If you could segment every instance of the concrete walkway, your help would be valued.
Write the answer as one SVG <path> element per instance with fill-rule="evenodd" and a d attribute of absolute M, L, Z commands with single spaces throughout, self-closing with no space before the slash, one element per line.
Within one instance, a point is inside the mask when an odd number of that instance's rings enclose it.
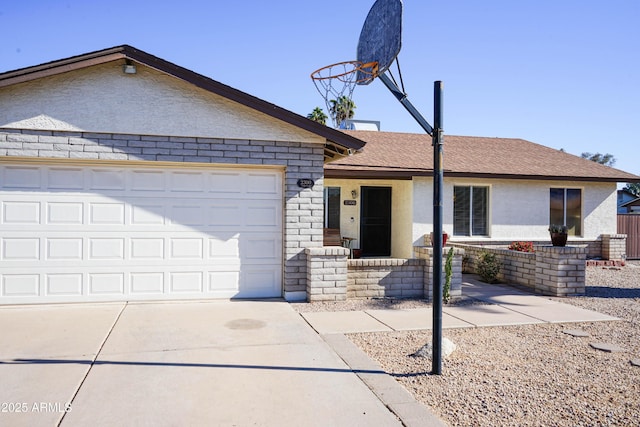
<path fill-rule="evenodd" d="M 369 310 L 356 312 L 306 313 L 298 315 L 288 303 L 281 301 L 197 301 L 156 303 L 120 303 L 0 307 L 0 404 L 0 425 L 22 426 L 201 425 L 224 426 L 443 426 L 442 422 L 344 336 L 349 332 L 431 329 L 431 312 L 429 308 L 409 310 Z M 510 288 L 466 280 L 463 293 L 488 304 L 444 307 L 444 326 L 450 328 L 557 322 L 617 320 L 611 317 Z"/>
<path fill-rule="evenodd" d="M 389 379 L 385 373 L 373 365 L 354 371 L 304 321 L 287 302 L 280 301 L 206 302 L 88 304 L 0 308 L 0 375 L 2 379 L 0 425 L 23 426 L 135 426 L 139 425 L 170 426 L 400 426 L 401 422 L 361 380 L 357 374 Z"/>
<path fill-rule="evenodd" d="M 443 308 L 443 328 L 462 328 L 550 323 L 564 323 L 620 320 L 613 317 L 560 302 L 556 299 L 536 295 L 507 286 L 491 285 L 466 277 L 462 289 L 462 294 L 478 300 L 478 304 L 456 306 L 447 304 Z M 432 329 L 432 308 L 428 308 L 371 310 L 338 312 L 310 312 L 301 314 L 319 334 L 327 334 Z"/>

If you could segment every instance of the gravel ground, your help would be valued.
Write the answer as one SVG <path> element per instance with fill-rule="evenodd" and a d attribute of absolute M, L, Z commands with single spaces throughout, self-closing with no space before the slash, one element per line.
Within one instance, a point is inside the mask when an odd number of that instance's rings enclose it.
<path fill-rule="evenodd" d="M 421 402 L 429 407 L 450 426 L 640 426 L 640 368 L 631 364 L 631 359 L 640 359 L 640 262 L 629 262 L 625 268 L 587 267 L 586 296 L 559 299 L 564 302 L 621 318 L 621 321 L 571 324 L 553 324 L 445 330 L 443 335 L 457 344 L 457 350 L 444 360 L 441 377 L 430 375 L 431 360 L 408 356 L 431 340 L 431 331 L 419 331 L 355 334 L 349 335 L 350 339 L 374 359 Z M 295 307 L 300 311 L 324 310 L 329 311 L 375 308 L 411 308 L 429 305 L 424 301 L 396 301 L 372 300 L 341 303 L 303 304 Z M 621 346 L 625 351 L 609 353 L 593 349 L 589 343 L 602 342 Z M 568 329 L 580 329 L 588 333 L 590 337 L 575 337 L 562 332 Z M 469 300 L 461 299 L 457 304 L 469 304 Z"/>

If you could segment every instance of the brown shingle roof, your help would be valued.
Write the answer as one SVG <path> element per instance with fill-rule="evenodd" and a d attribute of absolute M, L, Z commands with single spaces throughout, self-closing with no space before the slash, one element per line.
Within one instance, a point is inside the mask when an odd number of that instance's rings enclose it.
<path fill-rule="evenodd" d="M 443 148 L 444 152 L 443 164 L 445 176 L 456 176 L 525 179 L 553 179 L 610 182 L 640 182 L 640 176 L 602 165 L 580 157 L 521 139 L 476 137 L 445 135 Z M 350 135 L 357 137 L 367 143 L 362 151 L 355 155 L 340 159 L 325 166 L 326 177 L 359 177 L 363 178 L 386 177 L 408 178 L 418 175 L 431 175 L 433 168 L 433 150 L 431 137 L 426 134 L 419 134 L 365 131 L 345 131 Z"/>

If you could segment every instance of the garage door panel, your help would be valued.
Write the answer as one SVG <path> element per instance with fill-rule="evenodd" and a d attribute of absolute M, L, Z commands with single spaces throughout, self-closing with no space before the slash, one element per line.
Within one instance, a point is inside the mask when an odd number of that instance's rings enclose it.
<path fill-rule="evenodd" d="M 16 201 L 5 201 L 2 205 L 2 222 L 8 224 L 39 224 L 41 219 L 40 216 L 40 208 L 41 204 L 38 202 Z"/>
<path fill-rule="evenodd" d="M 89 167 L 0 165 L 0 234 L 0 285 L 0 303 L 21 303 L 195 298 L 266 297 L 280 296 L 282 287 L 282 177 L 279 171 L 254 172 L 240 169 L 165 169 Z"/>
<path fill-rule="evenodd" d="M 88 178 L 89 183 L 88 188 L 89 191 L 102 191 L 106 190 L 115 191 L 124 191 L 126 187 L 126 174 L 124 170 L 120 169 L 89 169 Z"/>
<path fill-rule="evenodd" d="M 49 168 L 47 172 L 46 188 L 52 190 L 84 190 L 84 172 L 82 168 Z"/>
<path fill-rule="evenodd" d="M 140 225 L 144 226 L 151 225 L 161 225 L 165 224 L 165 206 L 159 203 L 155 204 L 137 204 L 131 207 L 131 225 Z"/>
<path fill-rule="evenodd" d="M 89 252 L 89 260 L 107 260 L 111 261 L 116 260 L 125 260 L 125 254 L 124 252 L 125 242 L 124 238 L 88 238 Z"/>
<path fill-rule="evenodd" d="M 194 271 L 188 271 L 186 272 L 173 272 L 168 275 L 170 280 L 169 284 L 171 293 L 201 293 L 204 288 L 203 277 L 202 272 Z"/>
<path fill-rule="evenodd" d="M 208 225 L 214 225 L 218 227 L 237 227 L 242 225 L 245 221 L 242 208 L 236 204 L 232 205 L 225 202 L 211 204 L 208 209 Z"/>
<path fill-rule="evenodd" d="M 4 274 L 2 278 L 2 297 L 35 297 L 39 296 L 40 288 L 40 274 Z"/>
<path fill-rule="evenodd" d="M 150 193 L 165 192 L 165 174 L 163 171 L 145 170 L 134 170 L 130 172 L 131 188 L 132 192 L 140 192 L 143 194 Z"/>
<path fill-rule="evenodd" d="M 213 238 L 209 238 L 209 259 L 214 260 L 219 260 L 223 259 L 226 260 L 230 259 L 234 260 L 239 259 L 241 251 L 240 250 L 240 241 L 238 235 L 236 234 L 230 236 L 218 236 Z"/>
<path fill-rule="evenodd" d="M 258 297 L 268 297 L 278 285 L 278 272 L 271 268 L 254 266 L 243 269 L 242 275 L 242 282 L 239 291 L 238 297 L 246 297 L 252 295 Z"/>
<path fill-rule="evenodd" d="M 216 295 L 216 294 L 227 298 L 235 296 L 240 286 L 240 271 L 216 271 L 208 273 L 209 279 L 208 288 L 208 292 Z"/>
<path fill-rule="evenodd" d="M 78 225 L 84 223 L 84 207 L 83 203 L 75 202 L 48 202 L 47 207 L 46 224 L 54 225 L 57 224 L 65 225 L 74 224 Z"/>
<path fill-rule="evenodd" d="M 176 259 L 194 259 L 201 260 L 204 258 L 203 243 L 203 239 L 199 238 L 173 238 L 171 241 L 171 258 Z"/>
<path fill-rule="evenodd" d="M 157 260 L 161 260 L 165 259 L 165 241 L 161 238 L 130 238 L 130 258 L 132 261 Z"/>
<path fill-rule="evenodd" d="M 2 259 L 10 261 L 34 261 L 40 259 L 40 239 L 36 238 L 4 238 L 2 241 Z"/>
<path fill-rule="evenodd" d="M 49 260 L 59 261 L 64 260 L 79 261 L 83 260 L 83 238 L 46 238 L 46 259 Z"/>
<path fill-rule="evenodd" d="M 143 272 L 139 273 L 131 273 L 131 294 L 136 295 L 136 294 L 141 295 L 149 294 L 156 295 L 162 295 L 164 292 L 164 273 L 154 272 Z"/>
<path fill-rule="evenodd" d="M 33 166 L 29 167 L 25 166 L 8 166 L 3 168 L 2 178 L 2 187 L 8 189 L 41 189 L 41 173 L 40 168 Z"/>
<path fill-rule="evenodd" d="M 229 195 L 234 193 L 239 195 L 245 192 L 246 186 L 246 180 L 245 175 L 239 172 L 228 171 L 220 172 L 212 172 L 208 174 L 208 191 L 211 193 L 217 193 Z"/>
<path fill-rule="evenodd" d="M 201 172 L 195 172 L 197 171 L 189 172 L 186 171 L 182 172 L 170 172 L 170 183 L 168 189 L 170 192 L 187 193 L 201 193 L 205 191 L 205 175 Z"/>
<path fill-rule="evenodd" d="M 276 197 L 280 192 L 280 184 L 277 176 L 272 174 L 250 173 L 247 176 L 247 192 L 251 194 L 255 194 L 270 195 Z"/>
<path fill-rule="evenodd" d="M 105 295 L 120 296 L 124 294 L 124 285 L 125 275 L 122 273 L 88 273 L 88 295 Z"/>
<path fill-rule="evenodd" d="M 55 296 L 60 296 L 64 297 L 66 296 L 81 297 L 82 293 L 83 275 L 78 273 L 73 273 L 69 274 L 50 274 L 46 275 L 46 295 Z"/>

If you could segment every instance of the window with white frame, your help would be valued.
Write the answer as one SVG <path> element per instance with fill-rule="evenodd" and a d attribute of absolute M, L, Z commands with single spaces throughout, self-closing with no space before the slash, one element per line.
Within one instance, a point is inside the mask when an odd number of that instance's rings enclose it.
<path fill-rule="evenodd" d="M 489 188 L 481 186 L 454 186 L 454 206 L 453 236 L 488 236 L 488 218 L 489 196 Z"/>
<path fill-rule="evenodd" d="M 550 218 L 549 223 L 556 225 L 566 225 L 568 229 L 568 234 L 574 236 L 582 236 L 582 193 L 581 189 L 569 188 L 550 188 Z"/>

